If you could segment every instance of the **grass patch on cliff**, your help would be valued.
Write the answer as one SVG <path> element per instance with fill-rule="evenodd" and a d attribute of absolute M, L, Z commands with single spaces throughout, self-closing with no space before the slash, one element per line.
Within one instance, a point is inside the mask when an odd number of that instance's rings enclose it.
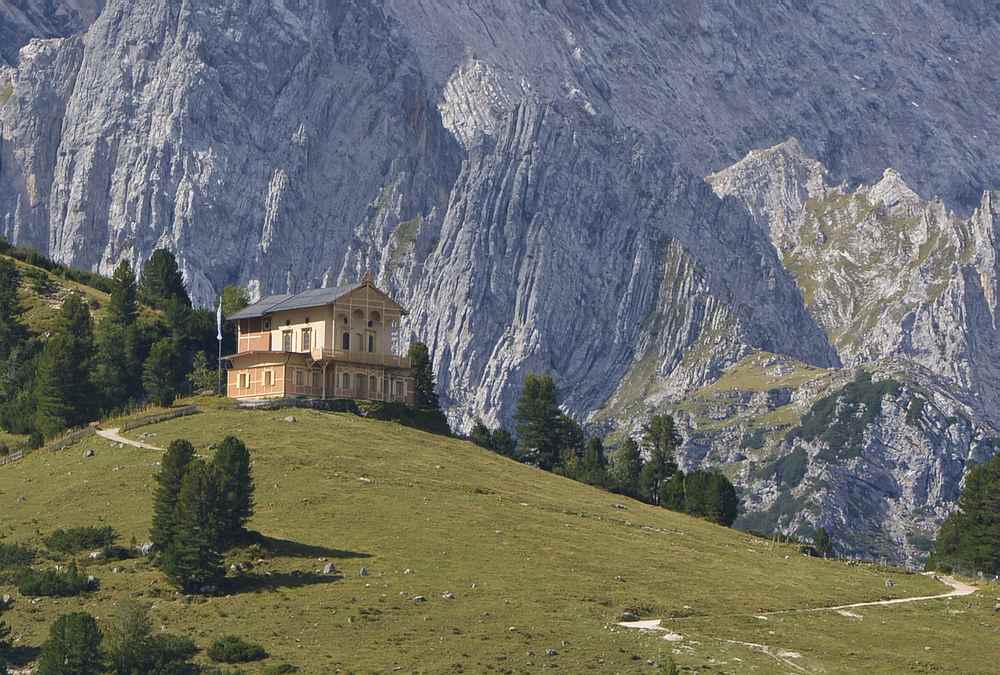
<path fill-rule="evenodd" d="M 92 561 L 81 555 L 81 569 L 100 578 L 101 588 L 83 598 L 46 600 L 35 605 L 20 599 L 6 616 L 23 647 L 39 646 L 57 615 L 82 609 L 106 618 L 125 597 L 153 604 L 153 624 L 190 636 L 204 649 L 219 637 L 235 633 L 264 647 L 271 656 L 262 666 L 291 662 L 304 673 L 393 671 L 533 672 L 554 665 L 566 672 L 629 672 L 648 669 L 644 661 L 672 655 L 680 664 L 701 670 L 735 656 L 744 670 L 772 668 L 770 656 L 718 641 L 738 614 L 939 592 L 941 586 L 922 576 L 900 576 L 896 587 L 886 592 L 883 571 L 804 558 L 791 546 L 773 546 L 755 537 L 614 495 L 493 455 L 467 442 L 351 415 L 295 410 L 296 423 L 284 422 L 285 411 L 245 411 L 221 404 L 202 413 L 129 432 L 161 447 L 174 438 L 189 438 L 206 457 L 209 444 L 230 433 L 245 439 L 251 449 L 257 486 L 257 512 L 250 526 L 264 535 L 262 547 L 237 550 L 229 559 L 254 562 L 242 593 L 193 600 L 177 594 L 147 560 Z M 42 536 L 58 527 L 109 525 L 125 540 L 148 538 L 153 477 L 161 454 L 92 438 L 61 452 L 39 451 L 0 471 L 1 538 L 40 547 Z M 674 655 L 674 642 L 612 626 L 624 609 L 637 609 L 652 619 L 679 613 L 718 617 L 710 627 L 683 631 L 689 648 Z M 809 635 L 799 635 L 787 648 L 814 651 Z M 315 574 L 326 562 L 334 561 L 341 574 L 330 578 Z M 882 627 L 873 624 L 867 643 L 878 653 Z M 819 655 L 816 662 L 834 670 L 838 664 Z M 886 664 L 901 666 L 896 654 L 885 654 Z M 83 457 L 84 447 L 96 450 L 94 457 Z"/>

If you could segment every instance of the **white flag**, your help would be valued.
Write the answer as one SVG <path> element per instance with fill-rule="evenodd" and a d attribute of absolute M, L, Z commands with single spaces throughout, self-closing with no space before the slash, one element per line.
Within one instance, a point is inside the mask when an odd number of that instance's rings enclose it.
<path fill-rule="evenodd" d="M 220 296 L 217 312 L 217 340 L 220 341 L 222 340 L 222 300 Z"/>

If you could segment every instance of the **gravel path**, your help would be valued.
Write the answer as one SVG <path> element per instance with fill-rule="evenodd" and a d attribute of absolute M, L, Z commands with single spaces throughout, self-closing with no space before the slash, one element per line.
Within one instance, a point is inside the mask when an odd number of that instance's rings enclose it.
<path fill-rule="evenodd" d="M 162 448 L 137 441 L 132 440 L 120 435 L 120 428 L 110 428 L 108 429 L 99 429 L 96 431 L 97 435 L 110 441 L 127 445 L 143 449 L 162 451 Z"/>

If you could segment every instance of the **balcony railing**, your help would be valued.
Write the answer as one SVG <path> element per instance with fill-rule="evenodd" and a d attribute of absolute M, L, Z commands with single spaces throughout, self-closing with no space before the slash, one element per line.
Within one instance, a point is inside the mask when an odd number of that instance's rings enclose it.
<path fill-rule="evenodd" d="M 406 369 L 411 367 L 409 358 L 395 355 L 357 351 L 322 349 L 314 349 L 310 352 L 312 358 L 317 361 L 329 360 Z"/>

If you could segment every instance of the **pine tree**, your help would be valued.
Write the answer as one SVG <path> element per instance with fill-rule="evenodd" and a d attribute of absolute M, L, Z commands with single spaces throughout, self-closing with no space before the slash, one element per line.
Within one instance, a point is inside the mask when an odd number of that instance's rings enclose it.
<path fill-rule="evenodd" d="M 834 552 L 832 539 L 827 531 L 823 526 L 816 529 L 813 540 L 813 545 L 818 555 L 825 558 L 831 556 Z"/>
<path fill-rule="evenodd" d="M 675 452 L 680 443 L 680 437 L 676 430 L 673 418 L 669 415 L 654 415 L 644 433 L 644 442 L 648 450 L 650 458 L 643 468 L 643 472 L 640 482 L 641 491 L 645 500 L 659 505 L 663 484 L 679 469 L 675 460 Z"/>
<path fill-rule="evenodd" d="M 966 474 L 964 486 L 958 502 L 958 510 L 946 519 L 939 532 L 934 551 L 928 561 L 928 568 L 953 567 L 969 574 L 980 572 L 991 574 L 1000 573 L 1000 454 L 987 461 L 974 467 Z"/>
<path fill-rule="evenodd" d="M 178 393 L 180 378 L 180 359 L 175 341 L 167 337 L 156 342 L 152 347 L 143 367 L 142 383 L 147 395 L 151 401 L 160 406 L 168 406 L 172 405 Z"/>
<path fill-rule="evenodd" d="M 195 450 L 190 442 L 178 438 L 170 443 L 162 459 L 161 468 L 155 477 L 157 485 L 154 495 L 154 512 L 151 533 L 151 539 L 158 550 L 165 552 L 177 531 L 177 511 L 180 490 L 183 478 L 195 456 Z"/>
<path fill-rule="evenodd" d="M 516 406 L 515 419 L 519 445 L 522 454 L 534 461 L 541 469 L 550 470 L 559 462 L 561 451 L 561 434 L 563 430 L 562 414 L 557 403 L 557 390 L 554 382 L 550 375 L 528 374 L 524 381 L 519 399 Z"/>
<path fill-rule="evenodd" d="M 582 458 L 581 465 L 584 480 L 594 485 L 605 485 L 607 482 L 607 461 L 604 446 L 602 440 L 598 437 L 593 437 L 588 441 Z"/>
<path fill-rule="evenodd" d="M 106 318 L 97 329 L 94 374 L 94 381 L 100 383 L 104 411 L 109 411 L 124 407 L 134 395 L 138 368 L 127 347 L 127 328 Z"/>
<path fill-rule="evenodd" d="M 623 493 L 632 496 L 638 495 L 640 478 L 643 466 L 643 461 L 639 445 L 630 437 L 626 437 L 620 446 L 615 450 L 612 466 L 613 475 L 618 488 Z"/>
<path fill-rule="evenodd" d="M 135 321 L 138 315 L 137 288 L 135 273 L 132 266 L 128 260 L 123 260 L 116 268 L 112 277 L 112 287 L 105 320 L 122 327 L 126 327 Z"/>
<path fill-rule="evenodd" d="M 222 290 L 221 299 L 223 316 L 228 317 L 244 308 L 250 304 L 250 296 L 246 288 L 234 285 L 228 285 Z M 229 354 L 238 351 L 235 322 L 227 322 L 223 323 L 223 352 Z"/>
<path fill-rule="evenodd" d="M 416 405 L 424 408 L 439 409 L 439 400 L 435 390 L 436 386 L 434 378 L 433 365 L 427 346 L 420 342 L 415 342 L 410 345 L 407 355 L 414 373 L 414 384 Z"/>
<path fill-rule="evenodd" d="M 101 651 L 102 636 L 94 618 L 86 613 L 80 612 L 60 616 L 51 627 L 48 641 L 44 644 L 36 671 L 37 675 L 99 675 L 104 672 L 104 662 Z"/>
<path fill-rule="evenodd" d="M 117 675 L 143 675 L 148 672 L 147 664 L 152 633 L 152 628 L 147 609 L 138 603 L 127 599 L 119 605 L 106 633 L 107 648 L 110 670 Z"/>
<path fill-rule="evenodd" d="M 220 537 L 224 544 L 232 544 L 240 540 L 246 533 L 245 526 L 254 513 L 254 484 L 252 476 L 250 454 L 244 443 L 237 438 L 228 435 L 217 448 L 213 461 L 214 474 L 219 502 L 218 520 Z"/>
<path fill-rule="evenodd" d="M 139 298 L 143 303 L 156 308 L 163 308 L 168 300 L 174 299 L 191 308 L 191 302 L 175 257 L 173 253 L 165 249 L 157 249 L 152 254 L 142 271 L 138 289 Z"/>
<path fill-rule="evenodd" d="M 662 483 L 660 493 L 659 505 L 665 508 L 676 511 L 684 511 L 685 507 L 685 481 L 686 477 L 682 471 L 678 470 L 672 474 L 670 478 Z"/>
<path fill-rule="evenodd" d="M 97 410 L 96 392 L 91 380 L 91 367 L 93 351 L 92 325 L 89 308 L 75 292 L 67 297 L 62 307 L 53 333 L 46 344 L 38 363 L 36 398 L 37 402 L 36 426 L 45 436 L 51 436 L 68 427 L 74 426 L 91 419 Z"/>
<path fill-rule="evenodd" d="M 213 469 L 202 461 L 196 459 L 191 462 L 182 480 L 179 492 L 175 535 L 169 543 L 160 561 L 161 567 L 171 581 L 187 592 L 203 592 L 206 586 L 214 585 L 225 576 L 222 563 L 220 534 L 218 530 L 218 504 L 216 482 Z"/>
<path fill-rule="evenodd" d="M 23 310 L 18 297 L 18 292 L 20 281 L 20 275 L 15 265 L 5 258 L 0 260 L 0 362 L 6 361 L 14 350 L 27 339 L 27 331 L 21 321 Z"/>
<path fill-rule="evenodd" d="M 216 369 L 210 367 L 204 352 L 199 351 L 195 353 L 191 372 L 188 374 L 187 379 L 193 391 L 198 392 L 206 390 L 216 391 L 218 380 L 218 374 Z"/>
<path fill-rule="evenodd" d="M 685 511 L 690 514 L 701 517 L 721 525 L 730 526 L 735 520 L 738 514 L 739 503 L 734 487 L 728 479 L 717 471 L 694 471 L 686 475 L 684 482 L 685 492 Z"/>

